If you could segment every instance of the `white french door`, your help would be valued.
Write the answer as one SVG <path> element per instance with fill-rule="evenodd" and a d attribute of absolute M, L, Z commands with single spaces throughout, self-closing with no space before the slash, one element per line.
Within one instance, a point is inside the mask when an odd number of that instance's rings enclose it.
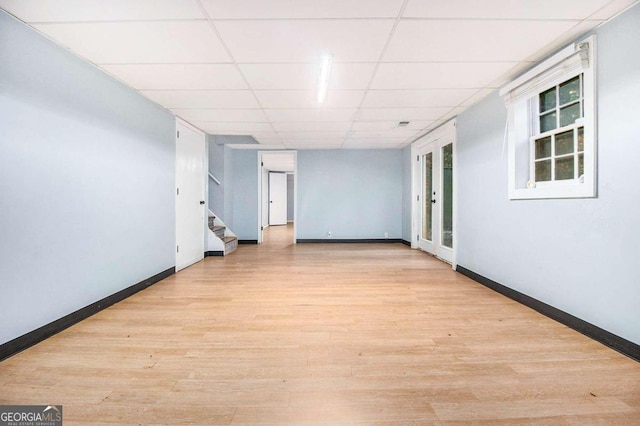
<path fill-rule="evenodd" d="M 204 134 L 198 132 L 178 121 L 175 126 L 177 130 L 176 145 L 176 272 L 204 258 L 205 194 L 205 139 Z"/>
<path fill-rule="evenodd" d="M 433 135 L 428 135 L 422 140 L 417 141 L 413 147 L 414 161 L 414 192 L 416 192 L 414 214 L 414 232 L 417 242 L 417 247 L 436 256 L 450 263 L 454 263 L 454 155 L 455 127 L 451 126 L 452 132 L 445 128 Z"/>

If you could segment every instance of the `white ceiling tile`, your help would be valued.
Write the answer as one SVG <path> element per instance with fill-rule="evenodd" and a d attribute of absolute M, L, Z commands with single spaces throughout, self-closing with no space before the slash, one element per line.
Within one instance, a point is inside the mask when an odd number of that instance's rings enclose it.
<path fill-rule="evenodd" d="M 319 63 L 322 54 L 332 54 L 335 62 L 372 62 L 378 60 L 394 21 L 385 19 L 379 20 L 368 20 L 304 20 L 282 21 L 265 20 L 243 21 L 215 21 L 216 26 L 234 58 L 238 62 L 250 63 L 265 62 L 292 62 Z"/>
<path fill-rule="evenodd" d="M 515 66 L 517 62 L 495 62 L 463 63 L 447 62 L 445 63 L 381 63 L 377 71 L 372 84 L 372 89 L 418 89 L 441 88 L 481 88 L 486 86 L 497 77 L 507 72 Z"/>
<path fill-rule="evenodd" d="M 402 4 L 402 0 L 323 0 L 319 2 L 315 0 L 271 0 L 267 1 L 261 0 L 203 0 L 203 3 L 209 14 L 214 19 L 253 19 L 296 18 L 379 18 L 390 17 L 395 18 L 398 14 Z"/>
<path fill-rule="evenodd" d="M 267 117 L 261 109 L 186 109 L 174 108 L 170 110 L 176 114 L 176 115 L 185 119 L 185 120 L 202 121 L 229 122 L 268 122 Z"/>
<path fill-rule="evenodd" d="M 442 106 L 456 106 L 478 91 L 475 89 L 424 89 L 422 90 L 371 90 L 367 92 L 362 107 L 419 107 Z"/>
<path fill-rule="evenodd" d="M 430 108 L 377 108 L 361 109 L 359 112 L 359 120 L 365 121 L 369 120 L 396 121 L 408 121 L 417 120 L 428 121 L 438 119 L 450 111 L 451 108 L 434 107 Z"/>
<path fill-rule="evenodd" d="M 161 21 L 156 22 L 73 23 L 69 24 L 36 24 L 34 27 L 88 60 L 97 64 L 185 63 L 231 62 L 229 57 L 207 21 L 187 21 L 181 22 Z"/>
<path fill-rule="evenodd" d="M 293 90 L 297 90 L 310 89 L 316 86 L 319 74 L 319 65 L 315 64 L 296 63 L 290 64 L 240 64 L 239 66 L 241 71 L 253 89 L 264 90 L 284 89 Z"/>
<path fill-rule="evenodd" d="M 397 128 L 392 130 L 376 131 L 353 131 L 349 132 L 348 137 L 350 139 L 391 139 L 389 138 L 398 139 L 406 139 L 416 135 L 420 131 L 415 129 L 409 129 Z"/>
<path fill-rule="evenodd" d="M 138 90 L 176 90 L 185 89 L 189 90 L 198 89 L 249 89 L 235 65 L 229 64 L 115 64 L 100 66 L 105 70 Z"/>
<path fill-rule="evenodd" d="M 436 1 L 410 0 L 402 16 L 406 17 L 471 19 L 475 18 L 486 19 L 496 18 L 505 19 L 583 19 L 606 4 L 610 0 L 540 0 L 530 1 L 498 0 L 456 0 Z"/>
<path fill-rule="evenodd" d="M 403 144 L 406 140 L 394 139 L 390 139 L 382 140 L 378 142 L 374 142 L 371 140 L 362 139 L 364 140 L 345 140 L 345 141 L 342 147 L 344 149 L 396 149 Z"/>
<path fill-rule="evenodd" d="M 332 65 L 329 83 L 329 89 L 366 89 L 374 73 L 376 65 L 375 63 L 336 63 Z"/>
<path fill-rule="evenodd" d="M 301 143 L 294 141 L 284 142 L 284 146 L 289 149 L 306 150 L 316 150 L 337 149 L 341 149 L 342 145 L 342 142 L 338 143 L 327 143 L 329 142 L 310 144 L 305 143 Z"/>
<path fill-rule="evenodd" d="M 351 122 L 344 121 L 346 122 L 302 122 L 272 123 L 274 129 L 279 133 L 286 136 L 286 132 L 303 132 L 330 131 L 347 132 L 351 127 Z"/>
<path fill-rule="evenodd" d="M 326 109 L 317 108 L 315 109 L 266 109 L 265 112 L 270 121 L 275 122 L 325 122 L 348 121 L 352 121 L 358 109 L 354 108 Z"/>
<path fill-rule="evenodd" d="M 269 123 L 255 123 L 227 122 L 229 123 L 222 122 L 192 121 L 193 125 L 208 132 L 219 134 L 230 131 L 237 132 L 243 132 L 247 134 L 250 134 L 254 132 L 272 132 L 273 130 Z"/>
<path fill-rule="evenodd" d="M 576 24 L 578 22 L 556 20 L 552 21 L 498 20 L 402 20 L 398 26 L 383 60 L 387 62 L 420 61 L 463 61 L 467 62 L 496 61 L 517 61 L 526 59 L 532 52 L 539 50 Z"/>
<path fill-rule="evenodd" d="M 240 69 L 253 89 L 264 90 L 284 89 L 289 90 L 316 90 L 320 69 L 320 63 L 310 63 L 302 64 L 294 63 L 292 64 L 240 64 Z M 365 89 L 370 81 L 375 68 L 375 63 L 334 63 L 331 69 L 329 88 L 342 90 Z"/>
<path fill-rule="evenodd" d="M 432 120 L 428 121 L 414 120 L 404 127 L 398 127 L 398 121 L 357 121 L 353 123 L 352 130 L 355 131 L 380 131 L 400 129 L 413 129 L 417 131 L 426 128 L 435 122 Z"/>
<path fill-rule="evenodd" d="M 329 90 L 326 96 L 326 100 L 321 104 L 317 104 L 317 91 L 287 90 L 259 90 L 254 92 L 262 106 L 267 109 L 276 108 L 313 108 L 317 107 L 326 108 L 341 108 L 358 107 L 364 95 L 364 91 L 360 90 Z"/>
<path fill-rule="evenodd" d="M 195 90 L 170 90 L 168 91 L 141 91 L 144 95 L 158 103 L 166 108 L 172 109 L 176 108 L 193 109 L 208 108 L 241 109 L 245 108 L 252 109 L 258 108 L 259 106 L 251 91 L 245 90 L 211 90 L 207 91 Z"/>
<path fill-rule="evenodd" d="M 205 19 L 204 15 L 194 0 L 58 0 L 0 0 L 0 6 L 26 22 L 64 22 L 87 21 L 119 21 L 142 20 L 168 20 Z"/>
<path fill-rule="evenodd" d="M 321 132 L 288 132 L 282 133 L 278 132 L 278 134 L 283 140 L 300 139 L 342 139 L 346 136 L 346 132 L 333 132 L 323 131 Z"/>
<path fill-rule="evenodd" d="M 345 138 L 342 137 L 338 138 L 323 138 L 321 141 L 317 138 L 310 138 L 312 139 L 304 138 L 281 138 L 284 144 L 289 144 L 294 143 L 311 145 L 309 144 L 317 145 L 321 143 L 331 144 L 334 145 L 338 145 L 343 143 Z"/>

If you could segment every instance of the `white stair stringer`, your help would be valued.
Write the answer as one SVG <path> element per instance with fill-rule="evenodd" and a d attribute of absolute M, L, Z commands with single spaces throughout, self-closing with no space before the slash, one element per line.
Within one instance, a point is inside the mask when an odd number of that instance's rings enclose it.
<path fill-rule="evenodd" d="M 209 210 L 208 221 L 207 253 L 213 256 L 227 255 L 234 251 L 237 247 L 238 241 L 237 236 L 230 230 L 226 226 L 222 220 Z"/>

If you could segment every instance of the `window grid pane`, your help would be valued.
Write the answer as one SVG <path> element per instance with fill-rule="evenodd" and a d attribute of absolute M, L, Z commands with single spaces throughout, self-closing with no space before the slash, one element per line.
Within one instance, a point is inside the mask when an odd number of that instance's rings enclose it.
<path fill-rule="evenodd" d="M 540 93 L 538 97 L 538 121 L 539 133 L 552 133 L 542 138 L 533 139 L 534 171 L 534 180 L 538 182 L 577 179 L 584 173 L 584 128 L 575 126 L 576 121 L 584 116 L 583 87 L 582 73 Z M 574 127 L 569 130 L 565 129 L 570 126 Z"/>

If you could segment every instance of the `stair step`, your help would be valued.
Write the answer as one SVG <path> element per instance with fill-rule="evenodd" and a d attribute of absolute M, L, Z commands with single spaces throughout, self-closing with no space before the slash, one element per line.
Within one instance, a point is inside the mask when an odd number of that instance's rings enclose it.
<path fill-rule="evenodd" d="M 227 255 L 234 251 L 237 247 L 238 246 L 238 242 L 237 237 L 233 237 L 229 236 L 230 237 L 226 237 L 222 238 L 223 243 L 224 242 L 225 246 L 225 250 L 224 254 Z"/>
<path fill-rule="evenodd" d="M 225 226 L 214 226 L 209 228 L 213 231 L 219 239 L 224 239 L 224 236 L 226 228 Z"/>
<path fill-rule="evenodd" d="M 215 227 L 214 220 L 215 222 L 215 217 L 213 216 L 209 216 L 208 219 L 208 227 L 213 230 L 214 225 Z"/>

